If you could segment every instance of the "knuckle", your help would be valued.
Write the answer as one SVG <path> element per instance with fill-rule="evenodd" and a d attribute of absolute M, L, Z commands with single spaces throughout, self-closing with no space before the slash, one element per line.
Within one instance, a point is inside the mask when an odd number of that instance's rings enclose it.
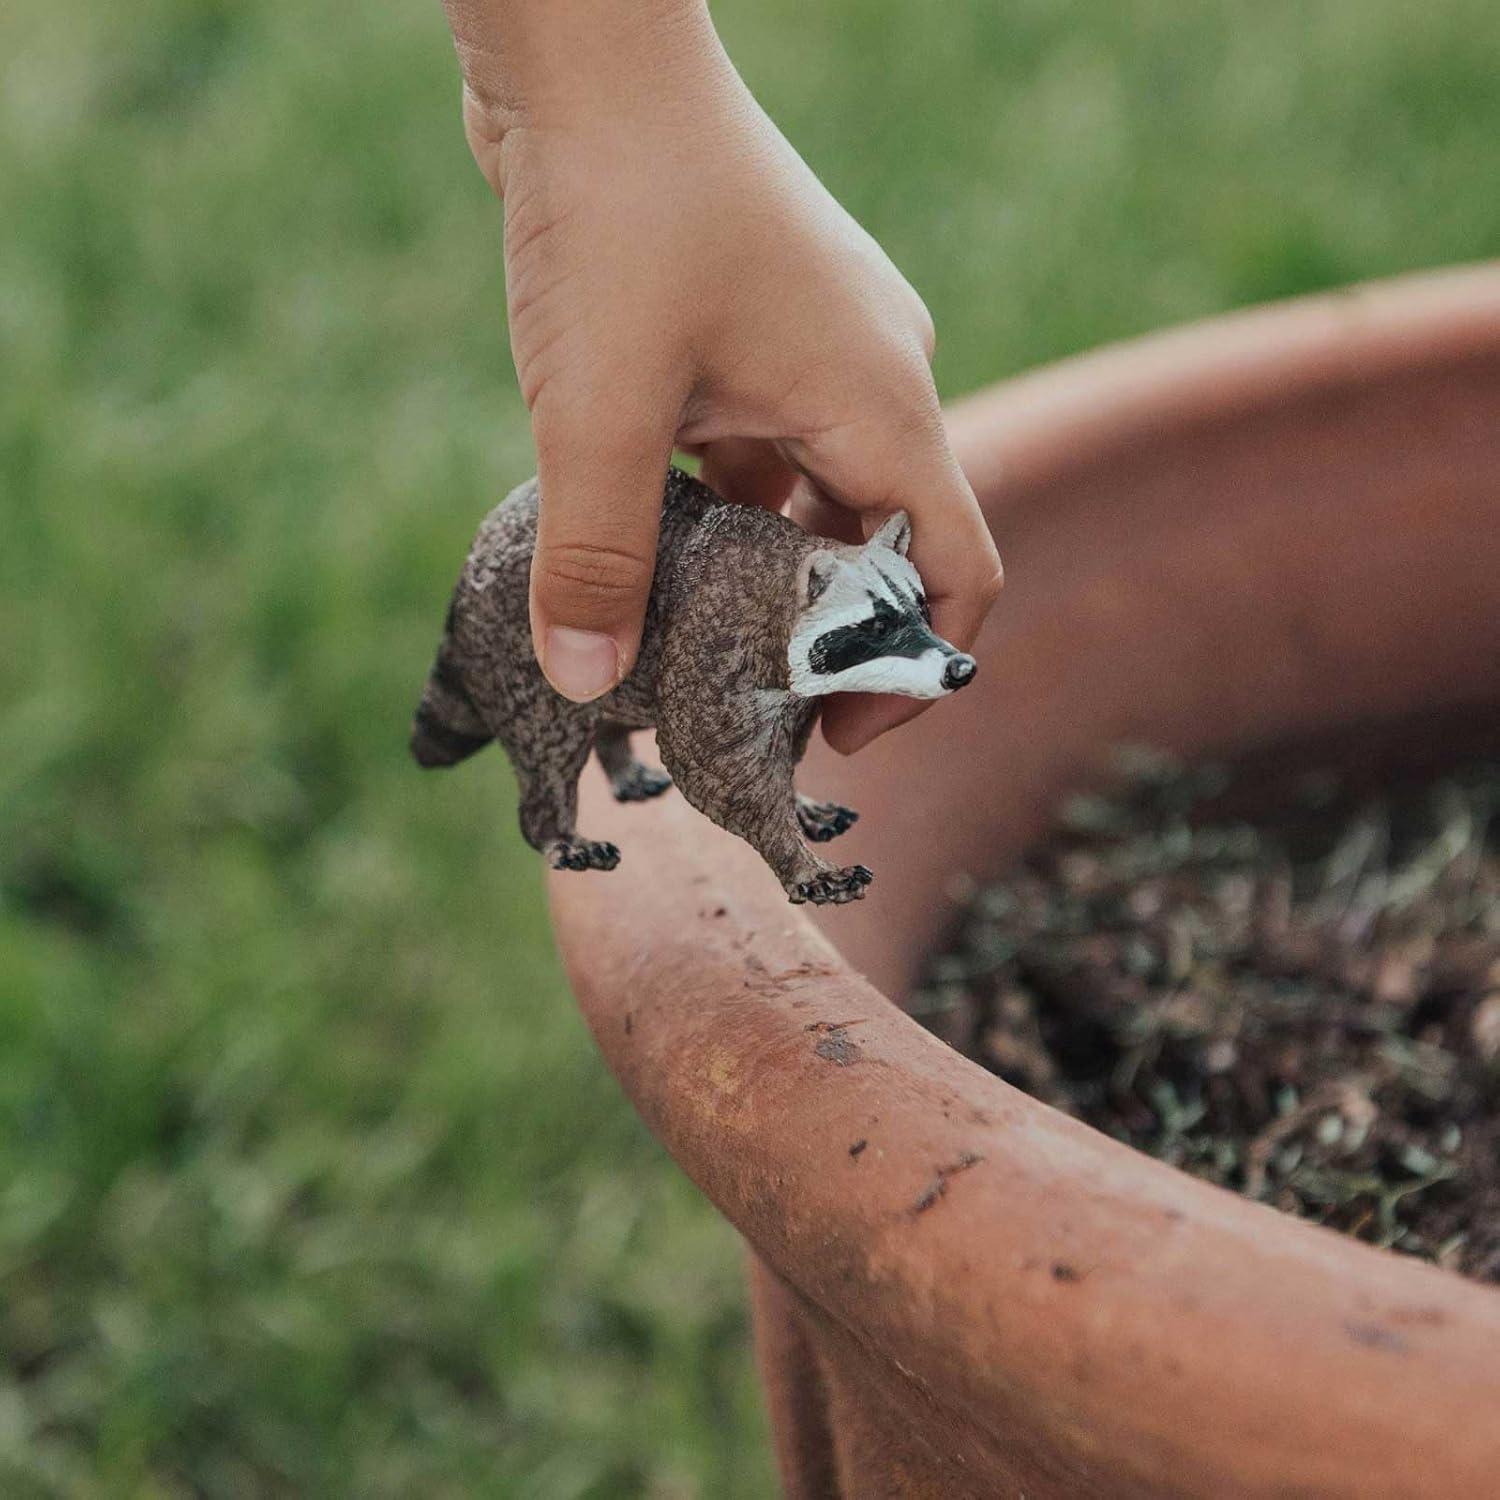
<path fill-rule="evenodd" d="M 893 393 L 886 418 L 886 428 L 902 446 L 926 460 L 946 450 L 946 432 L 940 406 L 930 380 L 924 377 Z"/>
<path fill-rule="evenodd" d="M 522 113 L 518 102 L 501 87 L 483 57 L 468 53 L 460 43 L 460 58 L 464 74 L 462 114 L 465 135 L 473 158 L 493 189 L 503 197 L 505 172 L 503 166 L 507 145 L 522 122 Z"/>
<path fill-rule="evenodd" d="M 884 360 L 898 400 L 907 405 L 937 406 L 928 359 L 914 330 L 896 328 L 888 331 Z"/>
<path fill-rule="evenodd" d="M 551 544 L 537 555 L 537 586 L 551 597 L 573 607 L 569 612 L 583 614 L 580 623 L 595 623 L 628 607 L 650 588 L 655 561 L 619 544 L 569 541 Z"/>
<path fill-rule="evenodd" d="M 991 543 L 983 560 L 984 566 L 975 589 L 975 593 L 983 608 L 987 611 L 994 605 L 1003 590 L 1005 578 L 1003 563 L 997 551 Z"/>
<path fill-rule="evenodd" d="M 476 155 L 499 147 L 517 121 L 517 112 L 512 102 L 497 88 L 482 70 L 472 69 L 465 80 L 462 104 L 463 119 L 470 146 Z"/>

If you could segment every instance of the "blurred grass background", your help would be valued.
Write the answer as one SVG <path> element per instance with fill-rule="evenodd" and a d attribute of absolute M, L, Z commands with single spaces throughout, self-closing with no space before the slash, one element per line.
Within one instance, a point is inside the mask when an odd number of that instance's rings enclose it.
<path fill-rule="evenodd" d="M 551 957 L 534 858 L 518 841 L 508 772 L 491 756 L 445 779 L 417 776 L 402 743 L 452 578 L 479 515 L 531 462 L 504 336 L 498 212 L 467 159 L 457 119 L 455 69 L 436 0 L 332 8 L 280 0 L 10 0 L 0 13 L 0 1496 L 762 1496 L 771 1492 L 734 1240 L 647 1138 L 595 1057 Z M 1268 0 L 1258 5 L 1152 0 L 722 0 L 715 10 L 732 55 L 796 145 L 911 277 L 936 315 L 945 393 L 1104 341 L 1243 303 L 1500 251 L 1500 14 L 1491 0 Z"/>

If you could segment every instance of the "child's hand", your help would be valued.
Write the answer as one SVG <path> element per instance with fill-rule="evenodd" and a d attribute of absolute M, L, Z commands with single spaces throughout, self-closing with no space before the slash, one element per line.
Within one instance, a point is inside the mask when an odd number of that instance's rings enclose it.
<path fill-rule="evenodd" d="M 455 0 L 449 6 L 466 74 L 466 125 L 476 158 L 505 203 L 505 251 L 512 351 L 535 431 L 543 504 L 532 578 L 531 618 L 543 668 L 559 692 L 584 700 L 608 691 L 633 665 L 652 577 L 664 475 L 674 444 L 703 451 L 706 479 L 731 497 L 777 507 L 798 487 L 802 520 L 856 537 L 902 506 L 914 519 L 913 559 L 928 586 L 936 631 L 967 648 L 1001 585 L 1000 563 L 974 498 L 948 447 L 928 366 L 933 327 L 920 300 L 880 250 L 827 193 L 748 95 L 698 6 L 630 0 L 537 0 L 537 4 L 589 12 L 563 43 L 529 30 L 515 49 L 525 80 L 496 77 L 493 49 L 472 41 L 476 19 Z M 831 705 L 824 731 L 839 750 L 853 750 L 921 707 L 909 700 L 850 699 Z"/>

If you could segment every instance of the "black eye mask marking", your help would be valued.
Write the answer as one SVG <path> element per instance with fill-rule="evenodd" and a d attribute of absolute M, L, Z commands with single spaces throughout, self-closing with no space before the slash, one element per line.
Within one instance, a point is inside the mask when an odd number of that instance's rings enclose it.
<path fill-rule="evenodd" d="M 899 611 L 888 601 L 871 592 L 872 613 L 867 619 L 832 630 L 817 638 L 809 651 L 809 666 L 815 675 L 832 675 L 881 658 L 916 659 L 928 650 L 937 649 L 946 656 L 954 654 L 953 648 L 935 636 L 919 614 Z"/>

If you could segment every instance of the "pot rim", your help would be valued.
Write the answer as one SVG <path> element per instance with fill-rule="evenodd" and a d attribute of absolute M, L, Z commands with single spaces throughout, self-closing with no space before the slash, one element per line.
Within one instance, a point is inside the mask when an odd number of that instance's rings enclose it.
<path fill-rule="evenodd" d="M 594 767 L 583 786 L 581 827 L 621 844 L 638 877 L 551 877 L 553 924 L 568 976 L 605 1058 L 650 1128 L 772 1271 L 857 1348 L 896 1398 L 926 1403 L 996 1469 L 1047 1494 L 1488 1496 L 1500 1456 L 1500 1299 L 1491 1290 L 1282 1215 L 1146 1157 L 1020 1093 L 936 1041 L 856 971 L 857 962 L 898 993 L 910 944 L 931 940 L 942 862 L 920 866 L 908 824 L 886 835 L 895 902 L 831 916 L 847 959 L 781 893 L 754 855 L 673 798 L 645 813 L 613 806 Z M 1034 561 L 1074 555 L 1064 547 L 1075 477 L 1145 462 L 1173 443 L 1241 433 L 1266 417 L 1298 423 L 1319 398 L 1345 408 L 1444 380 L 1500 392 L 1500 267 L 1418 277 L 1223 319 L 1071 361 L 961 402 L 951 415 L 955 447 L 999 531 L 1018 535 Z M 864 787 L 881 808 L 935 754 L 971 749 L 937 711 L 837 774 Z M 1455 702 L 1474 675 L 1436 667 L 1431 637 L 1419 639 L 1388 689 L 1354 669 L 1333 723 L 1384 701 Z M 1014 850 L 1081 767 L 1075 747 L 1038 760 L 1009 808 Z M 1317 637 L 1325 658 L 1373 627 L 1363 614 Z M 1494 586 L 1451 631 L 1500 618 Z M 1093 572 L 1074 571 L 1071 595 L 1091 607 L 1100 587 Z M 1472 484 L 1454 504 L 1455 526 L 1474 517 Z M 1238 743 L 1259 705 L 1226 719 Z M 1042 726 L 1061 746 L 1080 720 Z M 1283 688 L 1288 705 L 1308 702 L 1307 682 Z M 1223 515 L 1248 514 L 1239 492 L 1225 495 Z M 1376 545 L 1370 568 L 1394 566 Z"/>

